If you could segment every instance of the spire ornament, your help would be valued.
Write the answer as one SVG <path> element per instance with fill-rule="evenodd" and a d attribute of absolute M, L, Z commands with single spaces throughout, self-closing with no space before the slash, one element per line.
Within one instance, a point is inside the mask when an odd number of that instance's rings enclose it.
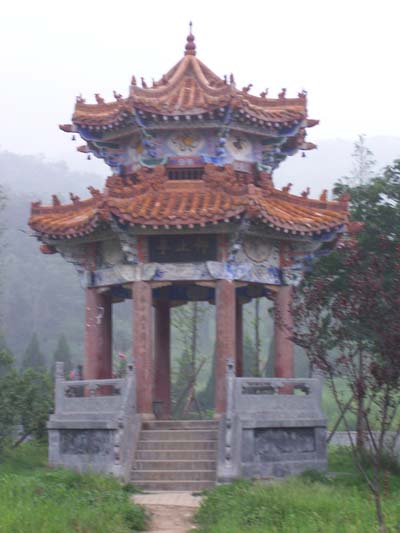
<path fill-rule="evenodd" d="M 187 42 L 185 46 L 185 55 L 196 55 L 196 49 L 195 38 L 193 34 L 192 33 L 192 23 L 190 20 L 189 26 L 190 30 L 186 40 L 187 40 Z"/>

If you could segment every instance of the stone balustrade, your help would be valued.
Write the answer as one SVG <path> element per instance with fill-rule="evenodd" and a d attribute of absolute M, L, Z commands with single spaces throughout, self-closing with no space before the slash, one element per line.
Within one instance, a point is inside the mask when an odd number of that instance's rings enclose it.
<path fill-rule="evenodd" d="M 134 366 L 129 364 L 126 378 L 119 379 L 87 380 L 66 381 L 64 377 L 64 363 L 56 363 L 55 402 L 55 412 L 48 421 L 49 439 L 49 462 L 53 465 L 61 465 L 81 471 L 90 469 L 96 471 L 114 474 L 128 481 L 133 460 L 134 452 L 141 426 L 141 418 L 136 409 L 136 391 Z"/>
<path fill-rule="evenodd" d="M 239 378 L 235 376 L 233 360 L 229 360 L 227 366 L 226 386 L 227 402 L 227 410 L 220 422 L 218 460 L 218 481 L 228 481 L 239 477 L 258 478 L 276 477 L 298 473 L 306 469 L 326 469 L 326 420 L 321 408 L 321 399 L 322 381 L 317 377 L 307 379 L 291 378 Z"/>

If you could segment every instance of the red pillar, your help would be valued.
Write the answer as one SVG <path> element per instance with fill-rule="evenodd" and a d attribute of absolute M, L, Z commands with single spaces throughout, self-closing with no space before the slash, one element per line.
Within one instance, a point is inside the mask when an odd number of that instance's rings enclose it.
<path fill-rule="evenodd" d="M 275 323 L 274 327 L 275 335 L 275 377 L 294 377 L 294 347 L 293 342 L 288 338 L 292 335 L 293 319 L 291 311 L 292 293 L 292 286 L 281 286 L 278 291 L 275 298 Z"/>
<path fill-rule="evenodd" d="M 238 299 L 236 302 L 236 366 L 236 376 L 241 377 L 243 376 L 243 305 Z"/>
<path fill-rule="evenodd" d="M 161 403 L 159 416 L 162 418 L 169 418 L 171 413 L 171 394 L 170 371 L 170 309 L 169 302 L 165 301 L 158 301 L 155 307 L 155 357 L 154 370 L 155 374 L 154 385 L 154 400 Z"/>
<path fill-rule="evenodd" d="M 153 417 L 153 381 L 152 358 L 152 291 L 150 283 L 142 281 L 133 282 L 132 292 L 133 300 L 133 354 L 136 366 L 137 400 L 137 404 L 138 412 L 146 415 L 149 417 Z"/>
<path fill-rule="evenodd" d="M 223 414 L 226 410 L 226 373 L 227 359 L 231 357 L 234 361 L 236 357 L 236 329 L 235 325 L 236 319 L 236 307 L 235 302 L 236 298 L 235 291 L 235 286 L 233 282 L 226 280 L 218 280 L 216 283 L 216 354 L 215 405 L 217 414 Z"/>
<path fill-rule="evenodd" d="M 86 311 L 85 334 L 85 348 L 84 379 L 103 379 L 111 377 L 112 367 L 112 352 L 111 348 L 112 340 L 112 325 L 111 308 L 112 304 L 111 295 L 99 293 L 96 288 L 88 288 L 86 291 Z"/>

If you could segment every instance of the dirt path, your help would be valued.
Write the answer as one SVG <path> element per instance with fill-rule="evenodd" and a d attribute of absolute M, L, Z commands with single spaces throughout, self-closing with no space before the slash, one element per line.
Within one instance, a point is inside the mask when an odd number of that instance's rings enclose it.
<path fill-rule="evenodd" d="M 196 509 L 201 504 L 201 497 L 197 496 L 193 496 L 190 492 L 163 492 L 159 493 L 152 493 L 135 495 L 133 498 L 135 503 L 142 505 L 151 513 L 151 520 L 149 533 L 186 533 L 191 531 L 195 527 L 192 520 Z"/>

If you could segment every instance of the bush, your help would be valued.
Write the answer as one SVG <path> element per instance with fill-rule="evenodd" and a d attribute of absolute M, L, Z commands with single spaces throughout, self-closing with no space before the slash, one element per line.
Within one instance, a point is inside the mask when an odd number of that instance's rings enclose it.
<path fill-rule="evenodd" d="M 331 452 L 330 467 L 336 472 L 332 475 L 309 471 L 300 476 L 266 484 L 260 482 L 240 481 L 217 487 L 211 491 L 207 492 L 196 517 L 199 533 L 370 533 L 376 533 L 377 527 L 374 502 L 369 494 L 362 477 L 352 464 L 351 455 L 348 449 L 336 448 Z M 397 532 L 400 521 L 400 478 L 394 473 L 387 480 L 387 494 L 383 501 L 383 506 L 388 532 Z"/>
<path fill-rule="evenodd" d="M 19 449 L 7 454 L 6 461 L 0 464 L 0 531 L 19 533 L 63 533 L 67 532 L 102 533 L 125 533 L 144 530 L 146 524 L 146 514 L 142 508 L 131 503 L 129 494 L 115 478 L 94 474 L 82 474 L 62 469 L 51 469 L 46 467 L 46 447 L 32 442 L 24 445 Z"/>
<path fill-rule="evenodd" d="M 46 425 L 49 413 L 53 405 L 53 394 L 52 385 L 49 375 L 45 371 L 29 369 L 19 372 L 15 369 L 12 357 L 4 351 L 0 353 L 0 455 L 7 447 L 17 445 L 25 440 L 29 435 L 40 439 L 47 436 Z"/>

